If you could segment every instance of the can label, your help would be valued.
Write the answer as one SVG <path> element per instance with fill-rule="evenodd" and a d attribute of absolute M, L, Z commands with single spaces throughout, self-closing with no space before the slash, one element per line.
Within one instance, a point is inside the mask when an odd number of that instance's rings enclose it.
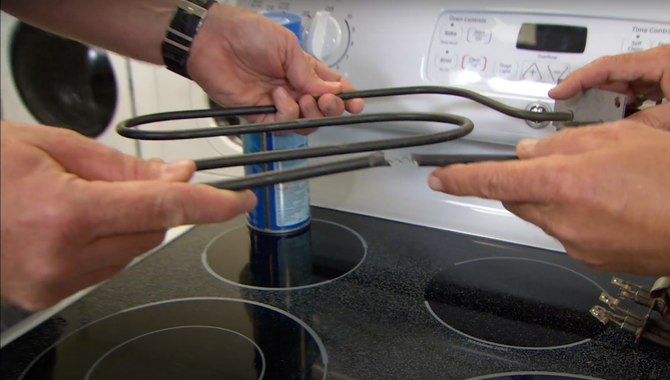
<path fill-rule="evenodd" d="M 257 230 L 272 233 L 285 233 L 298 230 L 309 224 L 310 218 L 310 203 L 309 184 L 307 180 L 286 183 L 282 183 L 267 187 L 252 189 L 258 200 L 258 204 L 248 215 L 248 225 Z M 243 145 L 245 153 L 263 152 L 263 138 L 265 138 L 265 151 L 272 151 L 302 148 L 307 147 L 307 137 L 292 132 L 277 133 L 253 134 L 243 135 Z M 266 171 L 283 170 L 305 165 L 306 159 L 271 163 L 263 165 L 249 165 L 245 167 L 245 171 L 248 176 Z"/>

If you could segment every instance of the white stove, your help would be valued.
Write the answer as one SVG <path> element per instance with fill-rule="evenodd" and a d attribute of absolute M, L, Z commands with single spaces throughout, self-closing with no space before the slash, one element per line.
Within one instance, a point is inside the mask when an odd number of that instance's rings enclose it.
<path fill-rule="evenodd" d="M 326 286 L 302 293 L 260 290 L 225 279 L 202 252 L 215 245 L 214 237 L 243 225 L 240 219 L 220 226 L 199 227 L 165 249 L 144 266 L 133 267 L 126 276 L 75 304 L 82 294 L 69 299 L 32 326 L 65 309 L 64 315 L 77 315 L 88 306 L 110 301 L 110 295 L 131 293 L 156 273 L 167 273 L 166 294 L 144 292 L 136 299 L 103 305 L 96 318 L 152 301 L 217 295 L 248 299 L 300 314 L 303 319 L 312 318 L 314 308 L 324 311 L 309 324 L 320 328 L 319 334 L 344 331 L 350 314 L 369 318 L 360 334 L 380 329 L 389 343 L 395 340 L 395 328 L 411 330 L 415 310 L 398 317 L 393 313 L 416 306 L 405 301 L 422 301 L 415 293 L 441 268 L 473 268 L 482 264 L 481 273 L 494 273 L 489 264 L 502 276 L 512 273 L 503 284 L 533 292 L 535 263 L 551 269 L 562 268 L 587 280 L 588 293 L 578 293 L 589 304 L 607 284 L 611 274 L 595 272 L 564 255 L 554 255 L 550 251 L 565 252 L 559 242 L 505 210 L 499 202 L 473 198 L 454 197 L 430 191 L 426 183 L 430 169 L 401 165 L 316 178 L 310 181 L 311 202 L 324 221 L 350 226 L 367 241 L 363 264 L 333 283 L 343 289 L 331 294 Z M 455 86 L 473 90 L 514 107 L 552 110 L 554 102 L 545 95 L 562 77 L 603 55 L 643 49 L 670 42 L 670 2 L 649 0 L 632 4 L 603 1 L 464 1 L 366 2 L 351 0 L 240 0 L 237 5 L 260 12 L 283 11 L 299 14 L 308 25 L 320 10 L 329 12 L 311 23 L 305 49 L 347 77 L 359 89 L 428 85 Z M 553 125 L 536 125 L 507 117 L 468 100 L 437 95 L 367 100 L 365 112 L 453 112 L 475 121 L 475 131 L 465 139 L 439 145 L 389 152 L 389 156 L 403 156 L 409 153 L 496 153 L 513 151 L 515 143 L 525 137 L 544 138 L 557 132 Z M 210 101 L 198 86 L 160 68 L 133 63 L 131 72 L 138 114 L 208 107 Z M 441 127 L 424 122 L 324 128 L 310 136 L 309 146 L 338 144 L 439 131 Z M 194 159 L 241 154 L 240 145 L 226 137 L 195 140 L 139 143 L 143 158 Z M 515 351 L 483 344 L 470 336 L 468 344 L 454 343 L 451 348 L 477 354 L 471 366 L 476 369 L 479 361 L 501 360 L 500 368 L 534 367 L 536 350 L 519 365 Z M 194 182 L 206 182 L 244 175 L 241 168 L 200 172 Z M 155 128 L 199 128 L 217 125 L 212 119 L 157 124 Z M 361 336 L 348 337 L 334 361 L 356 354 L 347 346 Z M 545 285 L 552 291 L 573 284 L 563 283 L 560 275 Z M 375 305 L 375 296 L 398 300 L 398 304 Z M 440 312 L 427 304 L 435 319 L 451 325 Z M 293 305 L 293 294 L 308 306 L 305 311 Z M 390 229 L 397 232 L 389 245 L 382 235 Z M 540 29 L 546 32 L 546 39 L 527 38 Z M 440 360 L 430 360 L 422 368 L 430 371 Z M 432 337 L 438 327 L 431 324 L 425 336 Z M 344 328 L 332 330 L 329 322 L 344 323 Z M 176 271 L 173 260 L 189 261 Z M 567 365 L 559 349 L 554 360 Z M 464 276 L 464 282 L 487 276 Z M 355 294 L 362 298 L 350 302 L 346 297 Z M 593 358 L 598 356 L 598 343 L 593 345 Z M 3 346 L 17 337 L 3 337 Z M 444 241 L 452 245 L 443 250 L 439 245 Z M 213 277 L 203 275 L 203 264 Z M 394 324 L 383 318 L 394 314 Z M 189 230 L 187 226 L 167 240 Z M 663 359 L 661 350 L 652 363 Z M 513 264 L 497 266 L 500 259 Z M 379 364 L 389 358 L 378 354 Z M 635 373 L 646 373 L 644 368 L 634 368 Z M 340 159 L 336 157 L 312 161 L 316 162 Z M 595 367 L 580 372 L 600 372 Z M 495 292 L 501 283 L 492 281 Z M 334 307 L 330 301 L 342 297 Z M 444 281 L 458 277 L 444 275 Z M 199 285 L 185 289 L 185 283 Z M 337 365 L 346 369 L 346 360 Z M 160 266 L 162 256 L 168 265 Z M 333 340 L 324 343 L 332 349 Z M 363 365 L 365 357 L 354 364 Z M 389 344 L 381 348 L 400 347 Z"/>
<path fill-rule="evenodd" d="M 304 49 L 345 76 L 360 90 L 379 88 L 427 85 L 452 86 L 473 90 L 516 108 L 551 111 L 554 103 L 546 94 L 560 79 L 601 56 L 647 49 L 670 41 L 670 2 L 651 0 L 634 4 L 603 1 L 494 1 L 428 1 L 387 3 L 354 1 L 240 0 L 236 5 L 258 12 L 288 12 L 301 15 L 306 29 Z M 561 245 L 542 231 L 507 212 L 499 202 L 449 196 L 431 191 L 426 184 L 430 169 L 401 166 L 335 175 L 310 181 L 311 202 L 315 205 L 465 233 L 563 252 Z M 365 112 L 423 112 L 454 113 L 474 120 L 475 130 L 463 140 L 390 153 L 400 156 L 412 152 L 491 153 L 510 152 L 521 138 L 545 138 L 557 132 L 549 123 L 537 124 L 511 118 L 466 99 L 439 95 L 415 95 L 411 96 L 367 100 Z M 140 113 L 207 107 L 207 97 L 198 86 L 164 70 L 144 66 L 133 74 Z M 323 128 L 309 137 L 309 146 L 345 143 L 438 131 L 445 126 L 428 123 L 413 122 L 358 125 L 351 127 Z M 240 154 L 241 145 L 225 137 L 161 142 L 141 142 L 142 156 L 171 160 L 184 157 L 193 159 Z M 193 181 L 205 182 L 244 174 L 241 168 L 199 172 Z M 179 128 L 200 127 L 217 124 L 214 120 L 179 121 Z M 166 122 L 157 128 L 171 128 Z M 337 158 L 312 160 L 322 162 Z"/>

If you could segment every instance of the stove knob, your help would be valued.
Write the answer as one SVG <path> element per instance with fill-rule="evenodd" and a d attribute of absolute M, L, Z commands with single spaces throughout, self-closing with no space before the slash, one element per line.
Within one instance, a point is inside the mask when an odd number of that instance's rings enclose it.
<path fill-rule="evenodd" d="M 323 62 L 327 62 L 337 58 L 337 53 L 342 50 L 343 36 L 343 30 L 339 22 L 326 11 L 318 11 L 305 28 L 304 49 L 311 55 L 318 60 Z"/>

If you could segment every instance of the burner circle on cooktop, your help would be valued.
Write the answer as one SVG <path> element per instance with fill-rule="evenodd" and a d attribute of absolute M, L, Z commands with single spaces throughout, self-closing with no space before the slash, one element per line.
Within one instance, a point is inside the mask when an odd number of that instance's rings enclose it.
<path fill-rule="evenodd" d="M 468 380 L 600 380 L 602 379 L 577 375 L 560 373 L 538 372 L 512 372 L 508 373 L 505 373 L 489 375 L 467 379 Z"/>
<path fill-rule="evenodd" d="M 202 380 L 212 379 L 249 380 L 261 379 L 267 374 L 278 380 L 291 380 L 297 378 L 326 378 L 328 360 L 324 345 L 316 334 L 307 324 L 281 309 L 251 301 L 223 298 L 188 298 L 160 302 L 128 309 L 101 319 L 72 332 L 37 357 L 22 374 L 20 379 L 83 380 L 132 379 L 158 378 L 165 380 L 192 378 Z"/>
<path fill-rule="evenodd" d="M 600 285 L 577 271 L 555 264 L 539 260 L 511 257 L 489 257 L 460 262 L 438 273 L 430 282 L 425 292 L 425 304 L 431 314 L 441 323 L 450 329 L 469 338 L 486 344 L 510 348 L 536 350 L 564 348 L 582 344 L 604 331 L 605 327 L 588 312 L 600 295 L 606 292 Z"/>
<path fill-rule="evenodd" d="M 256 290 L 291 290 L 304 289 L 326 284 L 346 276 L 358 268 L 367 256 L 367 243 L 357 232 L 345 226 L 329 221 L 313 219 L 309 227 L 295 233 L 286 235 L 273 235 L 265 234 L 243 226 L 223 232 L 208 244 L 202 255 L 202 263 L 206 270 L 217 279 L 233 285 Z"/>
<path fill-rule="evenodd" d="M 173 378 L 188 378 L 193 375 L 193 368 L 198 368 L 200 372 L 198 378 L 214 378 L 223 375 L 233 379 L 263 380 L 265 372 L 265 359 L 258 345 L 246 336 L 231 330 L 208 326 L 182 326 L 153 331 L 130 339 L 116 346 L 99 358 L 88 371 L 85 380 L 108 379 L 141 380 L 152 378 L 160 379 Z M 216 368 L 209 367 L 218 365 L 219 358 L 224 358 L 227 363 L 232 364 L 232 368 L 225 368 L 223 373 Z M 165 355 L 164 348 L 171 346 L 168 355 L 162 358 L 170 360 L 147 360 L 146 355 Z M 260 366 L 246 366 L 252 357 Z M 184 365 L 184 360 L 190 364 Z"/>

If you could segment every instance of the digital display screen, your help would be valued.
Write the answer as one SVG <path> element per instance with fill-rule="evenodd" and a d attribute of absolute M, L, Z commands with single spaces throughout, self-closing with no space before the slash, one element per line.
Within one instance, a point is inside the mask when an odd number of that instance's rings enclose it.
<path fill-rule="evenodd" d="M 561 25 L 537 24 L 524 23 L 520 30 L 517 41 L 517 49 L 548 52 L 567 53 L 583 53 L 585 50 L 588 32 L 586 27 L 581 27 Z"/>

